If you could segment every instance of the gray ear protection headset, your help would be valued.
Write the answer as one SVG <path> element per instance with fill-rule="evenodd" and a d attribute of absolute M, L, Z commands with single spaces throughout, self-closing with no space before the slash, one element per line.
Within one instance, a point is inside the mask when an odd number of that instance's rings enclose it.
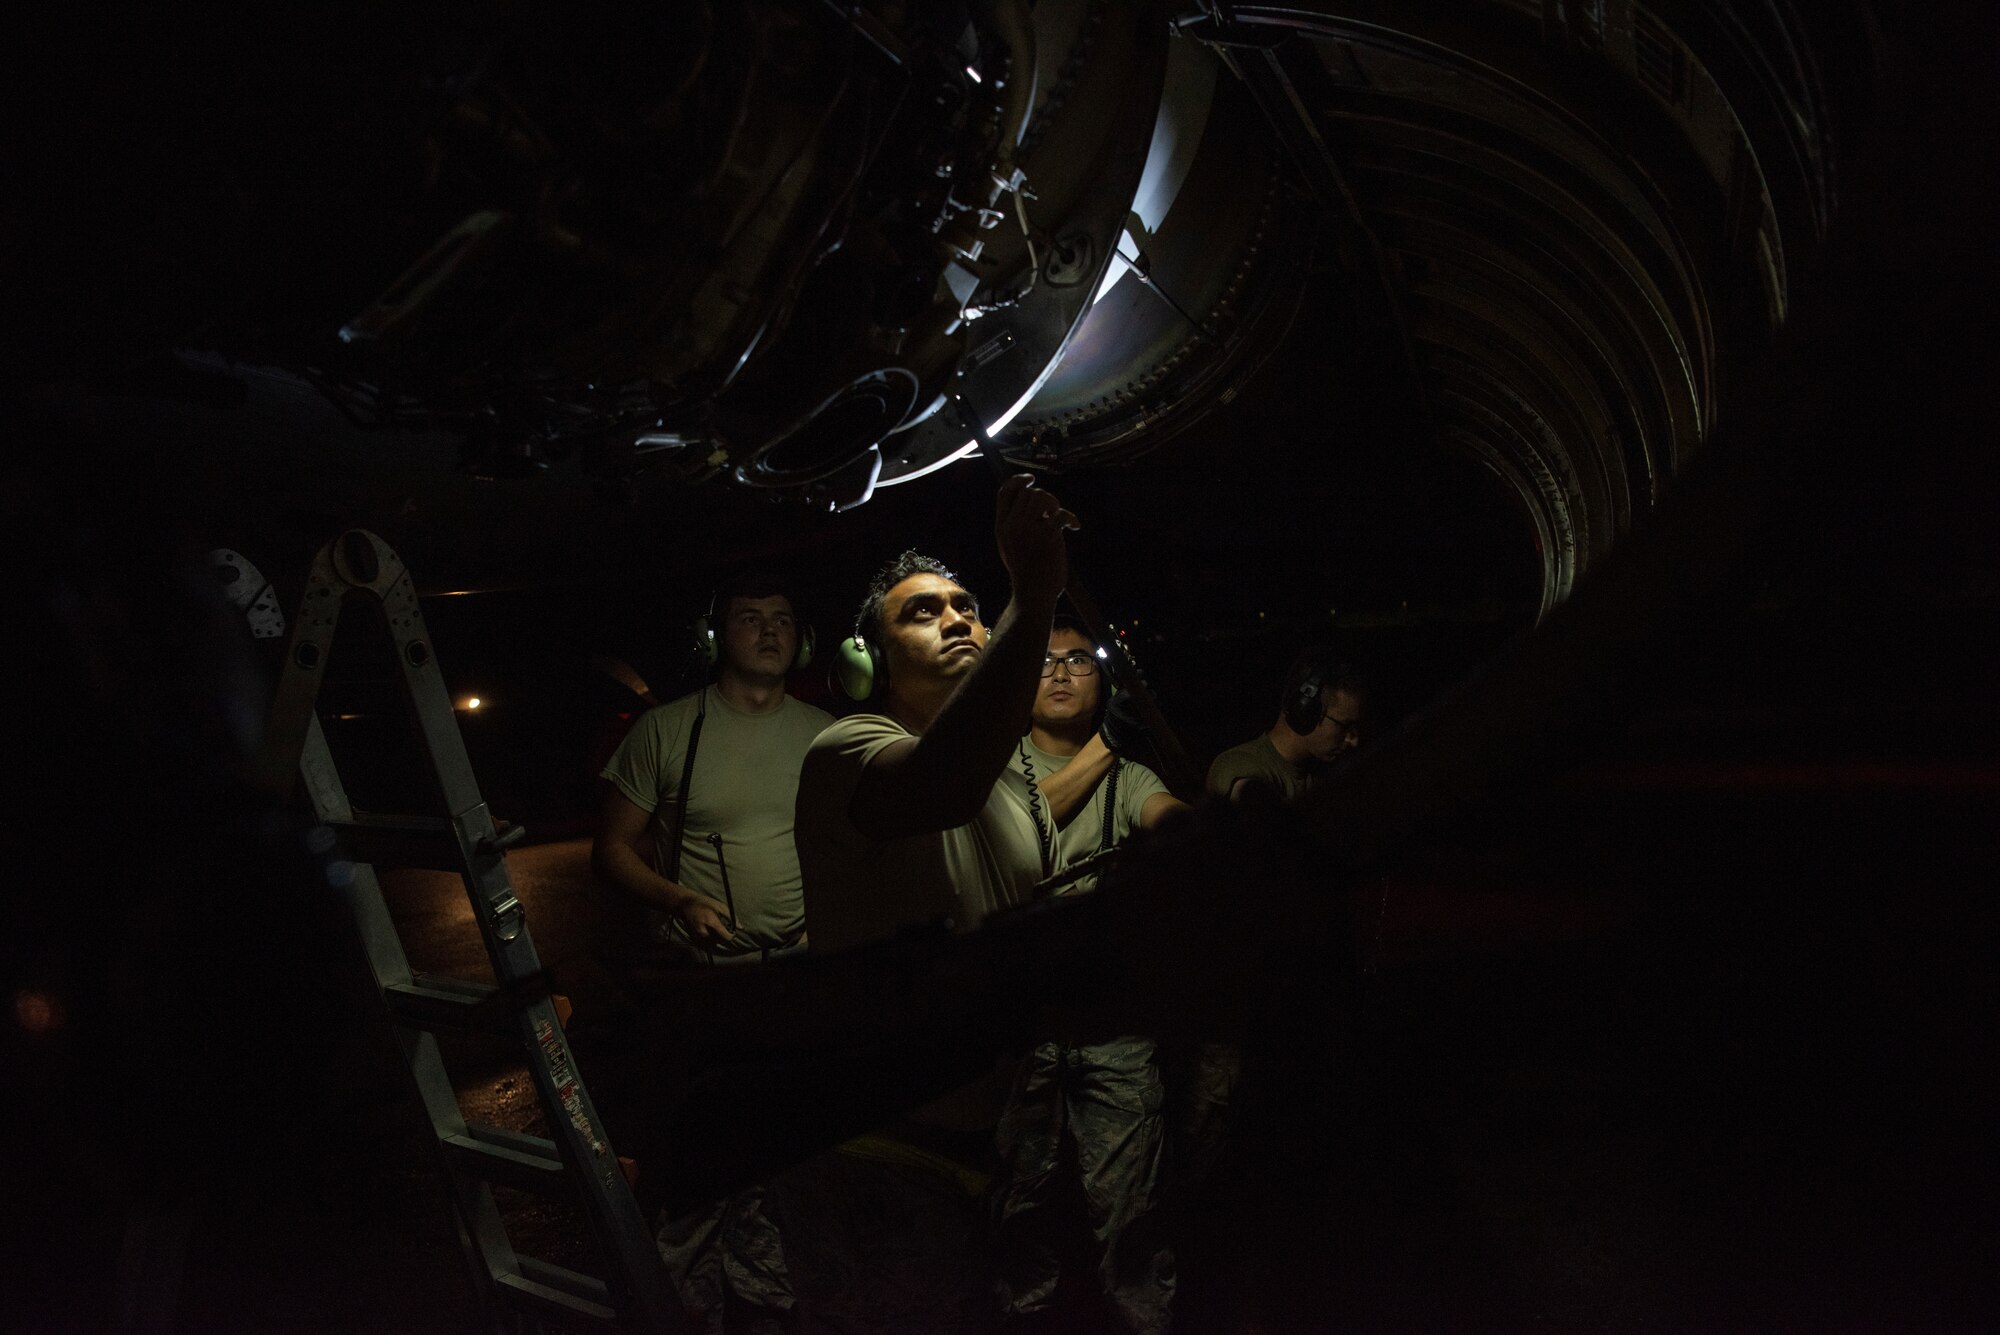
<path fill-rule="evenodd" d="M 720 627 L 717 614 L 717 605 L 721 596 L 719 590 L 712 593 L 707 612 L 695 620 L 692 629 L 695 649 L 707 666 L 714 667 L 720 660 Z M 796 651 L 787 672 L 796 672 L 808 666 L 812 660 L 816 643 L 816 637 L 812 627 L 797 618 L 795 610 Z"/>

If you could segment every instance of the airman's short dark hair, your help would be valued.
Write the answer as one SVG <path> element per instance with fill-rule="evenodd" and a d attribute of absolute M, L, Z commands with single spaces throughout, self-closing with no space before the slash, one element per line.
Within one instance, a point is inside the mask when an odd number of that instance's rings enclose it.
<path fill-rule="evenodd" d="M 916 574 L 932 574 L 958 584 L 957 575 L 940 561 L 911 549 L 903 552 L 879 569 L 871 581 L 855 620 L 854 634 L 879 645 L 883 637 L 884 628 L 882 620 L 885 602 L 889 591 L 904 580 Z"/>
<path fill-rule="evenodd" d="M 795 618 L 801 618 L 800 600 L 789 581 L 775 572 L 764 570 L 748 570 L 733 574 L 718 585 L 715 592 L 714 612 L 717 617 L 725 616 L 733 599 L 759 599 L 771 597 L 783 597 L 790 603 Z"/>

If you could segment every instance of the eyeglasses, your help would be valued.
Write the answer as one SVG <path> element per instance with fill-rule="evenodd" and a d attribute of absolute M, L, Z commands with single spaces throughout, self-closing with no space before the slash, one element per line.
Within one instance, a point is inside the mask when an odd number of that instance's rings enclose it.
<path fill-rule="evenodd" d="M 1065 668 L 1068 675 L 1074 678 L 1089 676 L 1096 671 L 1096 661 L 1089 653 L 1082 651 L 1075 651 L 1062 656 L 1045 656 L 1040 671 L 1041 677 L 1050 677 L 1059 663 Z"/>

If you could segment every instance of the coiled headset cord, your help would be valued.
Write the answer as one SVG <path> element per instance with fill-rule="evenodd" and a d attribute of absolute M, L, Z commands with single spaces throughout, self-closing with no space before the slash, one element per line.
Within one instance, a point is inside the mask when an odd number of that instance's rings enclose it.
<path fill-rule="evenodd" d="M 1053 838 L 1044 810 L 1034 767 L 1025 739 L 1018 745 L 1018 756 L 1027 785 L 1030 811 L 1036 827 L 1044 879 L 1053 871 Z M 1112 833 L 1117 786 L 1123 759 L 1114 755 L 1110 769 L 1102 785 L 1104 794 L 1099 851 L 1110 848 L 1113 842 Z"/>
<path fill-rule="evenodd" d="M 1052 837 L 1048 822 L 1043 812 L 1040 791 L 1033 764 L 1027 749 L 1027 744 L 1024 739 L 1018 746 L 1017 751 L 1027 785 L 1028 797 L 1031 814 L 1037 831 L 1042 875 L 1045 879 L 1052 871 Z"/>

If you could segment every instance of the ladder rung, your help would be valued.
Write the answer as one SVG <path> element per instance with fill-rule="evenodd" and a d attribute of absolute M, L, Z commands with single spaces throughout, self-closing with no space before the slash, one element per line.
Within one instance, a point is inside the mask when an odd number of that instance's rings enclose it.
<path fill-rule="evenodd" d="M 385 984 L 382 994 L 397 1022 L 425 1029 L 459 1032 L 512 1032 L 513 1013 L 492 1004 L 499 990 L 491 986 L 441 976 L 418 974 L 406 983 Z"/>
<path fill-rule="evenodd" d="M 442 1142 L 446 1154 L 456 1170 L 492 1183 L 546 1195 L 561 1193 L 571 1185 L 569 1174 L 552 1141 L 481 1126 L 468 1126 L 466 1134 L 446 1136 Z"/>
<path fill-rule="evenodd" d="M 494 1277 L 495 1293 L 513 1305 L 538 1315 L 560 1320 L 582 1319 L 596 1322 L 608 1327 L 615 1327 L 618 1320 L 617 1312 L 605 1302 L 582 1296 L 531 1278 L 524 1274 L 501 1274 Z M 589 1281 L 589 1277 L 577 1275 L 576 1279 Z"/>
<path fill-rule="evenodd" d="M 495 987 L 437 975 L 416 974 L 406 983 L 388 983 L 382 988 L 385 1001 L 397 1022 L 426 1030 L 471 1033 L 515 1034 L 515 1010 L 496 1002 L 501 992 Z M 548 994 L 558 1024 L 567 1029 L 574 1008 L 566 995 Z"/>
<path fill-rule="evenodd" d="M 275 781 L 289 769 L 345 855 L 362 864 L 346 898 L 372 973 L 402 1039 L 403 1055 L 451 1187 L 477 1284 L 511 1326 L 618 1331 L 680 1329 L 671 1284 L 629 1190 L 596 1157 L 607 1153 L 581 1112 L 589 1100 L 550 1022 L 567 1022 L 568 1002 L 552 994 L 505 856 L 527 838 L 522 826 L 494 820 L 477 787 L 463 739 L 442 685 L 409 570 L 378 537 L 353 529 L 323 548 L 313 562 L 295 652 L 288 652 L 271 711 L 265 761 Z M 323 666 L 341 606 L 355 592 L 368 592 L 386 618 L 404 701 L 410 706 L 437 801 L 430 815 L 355 812 L 337 774 L 318 710 Z M 369 865 L 440 870 L 461 878 L 496 984 L 412 973 L 399 926 Z M 561 1141 L 466 1122 L 439 1044 L 429 1039 L 428 1030 L 512 1031 L 547 1123 Z M 503 1187 L 573 1199 L 597 1225 L 604 1253 L 602 1279 L 517 1254 L 495 1197 Z M 230 573 L 256 576 L 248 564 L 232 557 Z M 262 598 L 249 609 L 254 631 Z"/>
<path fill-rule="evenodd" d="M 523 1277 L 533 1282 L 557 1289 L 583 1300 L 610 1305 L 612 1300 L 608 1285 L 597 1277 L 557 1264 L 526 1255 L 517 1255 L 516 1261 Z"/>
<path fill-rule="evenodd" d="M 554 1142 L 544 1137 L 481 1123 L 466 1123 L 466 1134 L 472 1139 L 488 1145 L 498 1146 L 528 1155 L 551 1159 L 559 1159 L 559 1152 Z"/>
<path fill-rule="evenodd" d="M 328 822 L 330 828 L 343 838 L 356 860 L 381 866 L 407 866 L 454 871 L 463 870 L 462 854 L 455 829 L 450 821 L 437 817 L 356 813 L 351 820 Z"/>

